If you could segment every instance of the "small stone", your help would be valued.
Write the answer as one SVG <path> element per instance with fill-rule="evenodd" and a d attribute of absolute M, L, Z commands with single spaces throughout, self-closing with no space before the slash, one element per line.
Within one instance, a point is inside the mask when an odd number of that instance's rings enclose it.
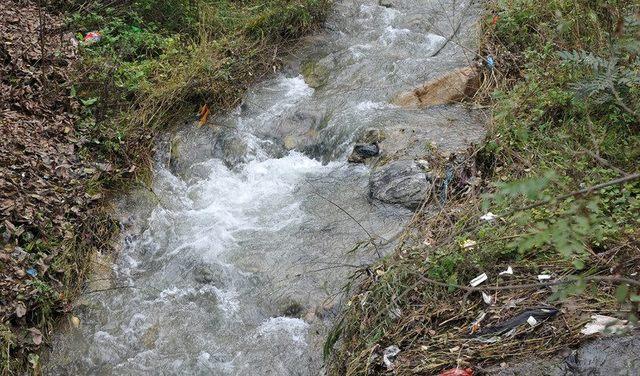
<path fill-rule="evenodd" d="M 380 149 L 377 142 L 370 144 L 356 144 L 353 149 L 352 153 L 348 159 L 349 162 L 356 163 L 360 163 L 369 158 L 371 158 L 379 155 Z"/>
<path fill-rule="evenodd" d="M 304 316 L 304 320 L 308 323 L 311 323 L 317 320 L 317 315 L 316 317 L 315 309 L 309 309 Z"/>
<path fill-rule="evenodd" d="M 369 128 L 367 129 L 366 129 L 364 134 L 358 140 L 359 143 L 379 143 L 385 140 L 386 136 L 384 132 L 380 129 L 376 128 Z"/>

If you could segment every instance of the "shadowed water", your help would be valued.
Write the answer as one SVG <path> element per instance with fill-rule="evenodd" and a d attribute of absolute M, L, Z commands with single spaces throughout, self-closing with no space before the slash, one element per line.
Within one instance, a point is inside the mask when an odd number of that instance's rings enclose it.
<path fill-rule="evenodd" d="M 376 1 L 338 0 L 323 32 L 307 39 L 277 76 L 252 88 L 236 111 L 212 120 L 212 127 L 199 129 L 189 124 L 160 144 L 152 189 L 136 191 L 116 203 L 123 225 L 122 248 L 112 267 L 109 287 L 87 292 L 78 303 L 75 312 L 82 324 L 57 336 L 48 364 L 47 374 L 135 375 L 160 374 L 242 375 L 317 375 L 322 373 L 321 344 L 341 297 L 341 289 L 352 271 L 391 249 L 392 240 L 411 216 L 407 210 L 368 201 L 368 167 L 346 163 L 346 156 L 355 138 L 366 128 L 402 125 L 421 128 L 428 139 L 444 150 L 458 150 L 483 136 L 475 115 L 461 105 L 411 111 L 388 104 L 394 95 L 449 70 L 470 64 L 478 8 L 466 1 L 391 1 L 391 7 L 381 6 Z M 373 239 L 378 247 L 356 247 Z"/>

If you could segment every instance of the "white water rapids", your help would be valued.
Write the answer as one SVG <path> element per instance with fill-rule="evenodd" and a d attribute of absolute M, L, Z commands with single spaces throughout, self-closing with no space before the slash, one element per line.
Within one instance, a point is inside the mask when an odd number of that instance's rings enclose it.
<path fill-rule="evenodd" d="M 152 190 L 138 190 L 116 203 L 123 225 L 122 248 L 110 270 L 108 288 L 86 292 L 73 312 L 82 320 L 79 328 L 71 328 L 57 337 L 45 372 L 54 375 L 322 375 L 321 344 L 342 299 L 341 289 L 354 269 L 377 258 L 375 250 L 354 247 L 372 237 L 382 244 L 400 231 L 411 214 L 405 209 L 368 200 L 368 167 L 346 163 L 346 156 L 355 137 L 365 129 L 399 123 L 422 126 L 431 137 L 430 141 L 448 150 L 460 148 L 483 132 L 469 121 L 463 106 L 425 110 L 406 110 L 388 104 L 391 96 L 452 68 L 467 64 L 477 10 L 466 1 L 397 0 L 390 8 L 371 0 L 339 0 L 323 34 L 311 37 L 288 59 L 285 69 L 275 77 L 251 89 L 238 110 L 213 120 L 212 128 L 197 129 L 189 123 L 159 147 Z M 303 78 L 301 64 L 312 60 L 324 74 L 322 85 L 308 86 Z M 391 247 L 380 247 L 379 252 L 389 252 Z"/>

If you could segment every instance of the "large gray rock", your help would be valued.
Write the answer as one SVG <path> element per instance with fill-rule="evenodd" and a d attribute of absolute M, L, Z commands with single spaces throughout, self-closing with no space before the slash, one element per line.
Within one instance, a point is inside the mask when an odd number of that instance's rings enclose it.
<path fill-rule="evenodd" d="M 399 160 L 380 166 L 376 166 L 372 172 L 369 184 L 371 198 L 388 203 L 399 204 L 411 209 L 415 209 L 425 198 L 430 187 L 431 178 L 421 165 L 413 160 Z"/>
<path fill-rule="evenodd" d="M 552 358 L 530 359 L 501 368 L 497 367 L 485 370 L 487 375 L 509 376 L 523 375 L 530 376 L 554 376 L 577 375 L 602 376 L 619 375 L 640 376 L 640 336 L 623 337 L 603 338 L 587 344 L 574 351 L 570 351 L 562 356 Z"/>

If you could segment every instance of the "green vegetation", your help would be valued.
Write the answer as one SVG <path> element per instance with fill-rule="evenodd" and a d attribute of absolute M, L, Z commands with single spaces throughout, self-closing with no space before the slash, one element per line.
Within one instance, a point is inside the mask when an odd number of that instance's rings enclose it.
<path fill-rule="evenodd" d="M 441 170 L 472 171 L 483 183 L 455 189 L 439 213 L 422 212 L 415 218 L 394 255 L 371 267 L 325 346 L 332 375 L 368 375 L 386 371 L 381 361 L 383 349 L 394 344 L 403 351 L 395 364 L 397 374 L 434 374 L 443 368 L 492 365 L 513 357 L 548 354 L 586 339 L 578 331 L 590 317 L 588 311 L 638 320 L 639 283 L 626 280 L 640 267 L 640 183 L 637 175 L 640 161 L 640 18 L 631 1 L 552 0 L 544 3 L 530 0 L 499 1 L 493 2 L 484 24 L 485 36 L 480 54 L 485 62 L 484 83 L 478 96 L 491 106 L 493 115 L 487 139 L 463 161 L 453 164 L 440 160 Z M 549 303 L 564 309 L 557 324 L 518 330 L 514 336 L 491 343 L 473 342 L 464 337 L 485 306 L 479 292 L 468 288 L 469 281 L 483 272 L 490 276 L 485 285 L 514 285 L 507 290 L 486 290 L 500 306 L 522 299 L 518 309 L 503 311 L 502 320 L 524 308 Z M 571 282 L 554 288 L 539 286 L 517 289 L 520 284 L 538 283 L 537 274 L 545 274 Z M 489 314 L 480 325 L 486 327 L 501 321 Z M 499 216 L 493 222 L 479 219 L 489 211 Z M 497 276 L 510 265 L 514 269 L 514 276 Z M 496 61 L 493 70 L 485 61 L 489 56 Z"/>
<path fill-rule="evenodd" d="M 59 324 L 57 320 L 70 311 L 72 302 L 82 290 L 84 281 L 91 268 L 91 256 L 97 250 L 109 252 L 112 235 L 117 232 L 117 224 L 104 213 L 103 202 L 113 193 L 148 177 L 151 154 L 156 133 L 192 118 L 204 104 L 214 112 L 235 106 L 250 83 L 275 71 L 280 65 L 278 57 L 294 44 L 296 39 L 313 30 L 321 22 L 328 7 L 328 0 L 134 0 L 48 0 L 45 19 L 60 19 L 59 12 L 66 16 L 66 25 L 46 24 L 57 38 L 60 29 L 72 30 L 80 41 L 89 32 L 99 32 L 103 38 L 95 43 L 80 42 L 80 59 L 76 61 L 73 52 L 62 61 L 57 55 L 43 60 L 59 71 L 55 85 L 35 85 L 31 80 L 27 84 L 57 111 L 76 121 L 62 124 L 49 107 L 42 118 L 52 122 L 49 132 L 64 136 L 44 139 L 34 129 L 29 136 L 51 144 L 55 153 L 51 158 L 57 161 L 61 150 L 71 150 L 68 162 L 73 173 L 61 169 L 59 173 L 64 179 L 44 193 L 32 187 L 24 194 L 40 199 L 53 191 L 62 198 L 46 207 L 56 209 L 57 217 L 42 215 L 39 210 L 34 219 L 19 213 L 21 222 L 4 221 L 0 226 L 3 236 L 0 265 L 6 290 L 13 294 L 2 298 L 4 318 L 0 325 L 0 375 L 40 373 L 39 350 Z M 28 10 L 32 25 L 45 10 L 33 2 L 15 2 L 16 9 Z M 27 153 L 16 153 L 19 164 L 37 170 Z M 10 57 L 3 56 L 2 64 L 12 63 Z M 42 170 L 28 172 L 38 176 Z M 17 35 L 16 40 L 31 40 Z M 39 64 L 33 71 L 41 72 Z"/>
<path fill-rule="evenodd" d="M 139 172 L 146 163 L 152 137 L 158 129 L 173 125 L 198 113 L 198 109 L 205 104 L 215 111 L 228 109 L 237 103 L 248 84 L 279 66 L 277 56 L 299 37 L 316 27 L 323 18 L 328 4 L 327 0 L 271 0 L 267 1 L 195 0 L 132 0 L 106 3 L 99 1 L 66 4 L 67 9 L 76 9 L 70 15 L 70 23 L 80 39 L 83 33 L 98 31 L 104 36 L 100 42 L 82 47 L 83 61 L 74 93 L 83 105 L 84 116 L 81 126 L 93 143 L 84 153 L 98 155 L 98 159 L 112 163 L 114 167 L 108 178 L 103 177 L 99 185 L 111 189 Z"/>

